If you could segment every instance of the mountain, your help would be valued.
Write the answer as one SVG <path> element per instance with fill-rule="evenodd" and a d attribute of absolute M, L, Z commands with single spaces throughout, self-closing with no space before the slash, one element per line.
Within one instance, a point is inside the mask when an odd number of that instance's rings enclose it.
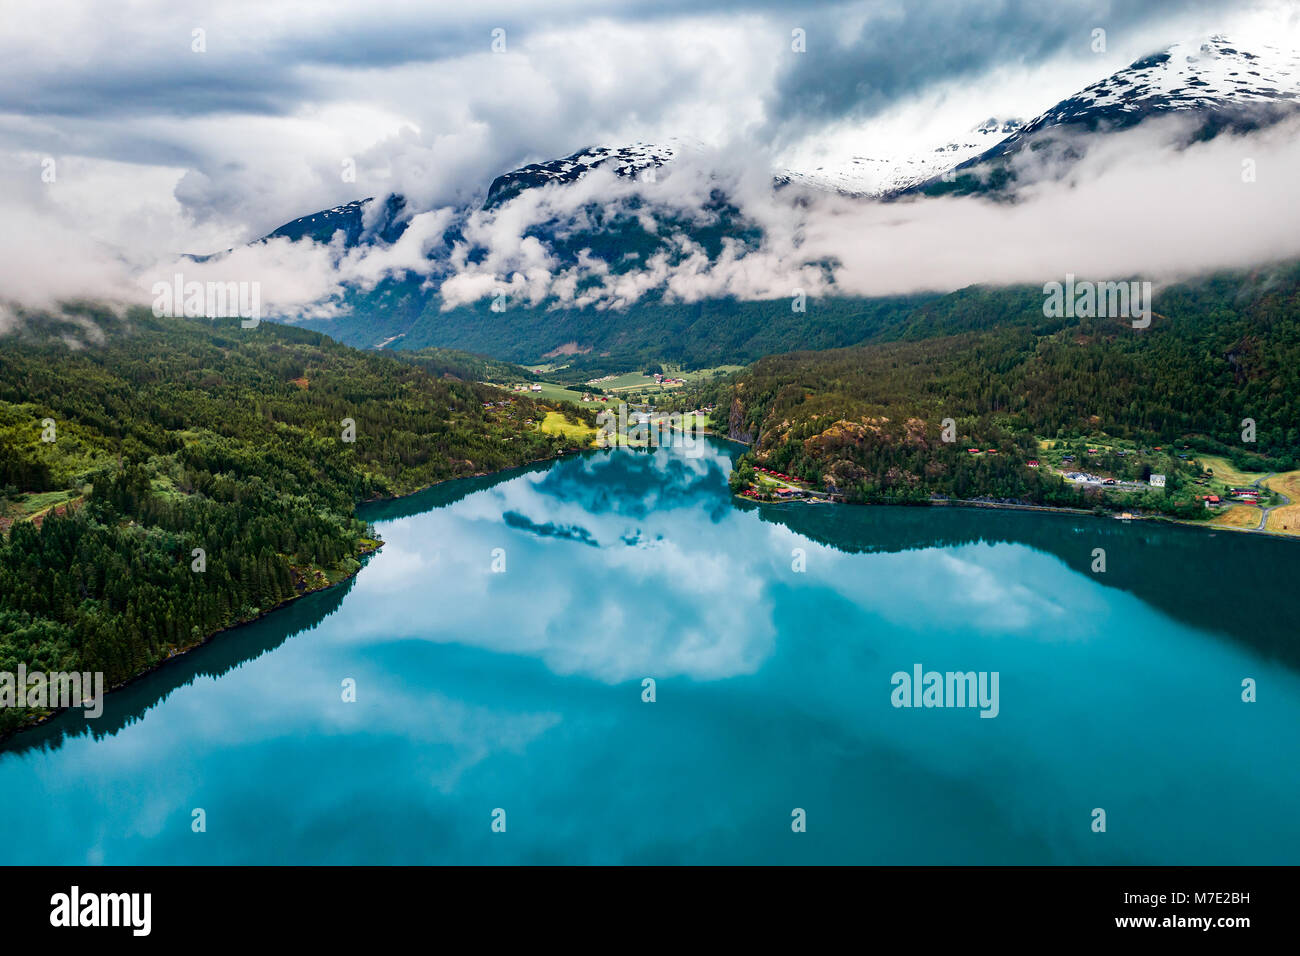
<path fill-rule="evenodd" d="M 677 142 L 659 145 L 636 143 L 623 147 L 591 146 L 564 157 L 546 162 L 529 164 L 498 176 L 491 182 L 481 208 L 487 210 L 498 208 L 527 190 L 554 184 L 561 185 L 571 183 L 598 169 L 608 169 L 623 179 L 644 176 L 674 159 L 682 148 Z M 305 238 L 327 244 L 341 231 L 344 247 L 350 248 L 365 244 L 393 243 L 404 233 L 409 220 L 406 197 L 391 193 L 375 207 L 376 197 L 364 198 L 293 220 L 279 227 L 258 241 L 283 238 L 295 241 Z M 458 226 L 473 208 L 467 206 L 458 218 Z M 459 228 L 453 228 L 452 236 L 460 235 Z"/>
<path fill-rule="evenodd" d="M 254 245 L 281 238 L 293 241 L 305 239 L 324 244 L 331 242 L 341 232 L 344 245 L 348 249 L 364 244 L 393 243 L 405 232 L 407 221 L 403 214 L 407 205 L 404 197 L 391 193 L 376 207 L 374 197 L 357 200 L 290 221 L 252 243 Z M 196 262 L 216 261 L 232 250 L 209 254 L 190 254 L 183 257 Z"/>
<path fill-rule="evenodd" d="M 788 168 L 778 174 L 778 181 L 858 197 L 885 197 L 929 181 L 944 172 L 987 151 L 1024 127 L 1022 120 L 991 117 L 951 141 L 929 145 L 918 149 L 899 151 L 887 143 L 876 144 L 876 155 L 855 154 L 843 157 L 829 158 L 810 168 Z"/>
<path fill-rule="evenodd" d="M 497 177 L 490 185 L 483 208 L 491 209 L 501 205 L 528 189 L 554 184 L 562 184 L 574 182 L 596 169 L 608 169 L 624 179 L 650 175 L 652 170 L 663 166 L 677 156 L 680 146 L 673 143 L 659 145 L 638 143 L 619 148 L 602 146 L 589 147 L 563 158 L 541 163 L 530 164 Z"/>
<path fill-rule="evenodd" d="M 879 334 L 917 305 L 918 296 L 875 305 L 861 300 L 818 304 L 818 322 L 790 309 L 788 299 L 738 301 L 713 290 L 703 302 L 671 296 L 665 276 L 694 275 L 764 247 L 764 224 L 746 216 L 724 176 L 682 160 L 693 144 L 673 142 L 587 147 L 562 158 L 529 164 L 493 177 L 482 196 L 457 208 L 426 248 L 427 267 L 344 288 L 340 317 L 305 323 L 357 347 L 398 349 L 453 348 L 523 364 L 562 354 L 577 372 L 602 373 L 663 361 L 695 367 L 750 361 L 773 351 L 854 345 Z M 839 161 L 777 171 L 773 183 L 778 203 L 797 207 L 815 190 L 829 190 L 871 201 L 969 192 L 1008 196 L 1038 176 L 1063 176 L 1101 137 L 1164 116 L 1187 116 L 1184 145 L 1228 129 L 1249 131 L 1293 114 L 1300 103 L 1300 56 L 1270 47 L 1245 52 L 1218 35 L 1202 43 L 1176 45 L 1098 81 L 1028 121 L 990 118 L 948 142 L 917 149 L 865 149 Z M 403 236 L 417 210 L 399 195 L 348 203 L 287 223 L 266 238 L 328 240 L 381 251 Z M 545 200 L 530 207 L 515 247 L 498 256 L 498 216 L 508 205 L 534 190 L 547 190 Z M 568 189 L 603 170 L 626 184 L 598 200 Z M 805 264 L 830 277 L 835 263 L 816 261 Z M 692 189 L 673 188 L 677 175 L 691 178 Z"/>
<path fill-rule="evenodd" d="M 391 243 L 400 238 L 406 227 L 406 221 L 402 216 L 406 206 L 405 197 L 393 194 L 385 198 L 379 207 L 372 207 L 373 197 L 355 201 L 294 220 L 279 227 L 261 241 L 284 237 L 294 242 L 306 237 L 316 242 L 329 243 L 337 232 L 342 232 L 345 246 L 352 247 L 365 241 Z"/>
<path fill-rule="evenodd" d="M 535 362 L 550 355 L 566 354 L 590 371 L 623 371 L 646 362 L 665 360 L 699 367 L 752 359 L 783 345 L 764 319 L 734 325 L 735 305 L 767 314 L 776 311 L 779 326 L 798 325 L 800 341 L 823 341 L 827 347 L 858 341 L 860 335 L 804 335 L 807 317 L 767 303 L 667 304 L 659 290 L 620 291 L 622 280 L 644 268 L 674 269 L 686 260 L 716 262 L 722 254 L 754 251 L 763 236 L 758 225 L 744 218 L 721 185 L 707 188 L 701 203 L 687 207 L 657 200 L 655 177 L 693 144 L 676 141 L 665 144 L 639 143 L 624 147 L 589 147 L 559 159 L 524 166 L 493 178 L 484 199 L 452 210 L 450 220 L 426 249 L 427 269 L 386 276 L 373 284 L 345 286 L 340 316 L 300 323 L 357 347 L 402 350 L 441 347 L 486 354 L 513 362 Z M 552 275 L 575 274 L 572 308 L 550 297 L 521 304 L 511 281 L 522 277 L 524 268 L 506 264 L 494 282 L 510 297 L 509 309 L 498 309 L 494 296 L 449 302 L 442 284 L 485 259 L 490 253 L 483 237 L 502 208 L 530 190 L 562 190 L 601 170 L 638 185 L 618 197 L 567 204 L 559 194 L 554 203 L 534 209 L 521 237 L 545 250 L 547 271 Z M 404 198 L 390 195 L 379 208 L 375 199 L 362 200 L 295 220 L 260 240 L 308 238 L 323 242 L 341 238 L 344 248 L 382 250 L 409 229 L 411 213 Z"/>
<path fill-rule="evenodd" d="M 1300 105 L 1300 53 L 1262 44 L 1254 52 L 1237 48 L 1222 34 L 1200 41 L 1179 43 L 1083 88 L 1027 122 L 1014 118 L 990 117 L 950 140 L 907 149 L 886 142 L 865 145 L 862 151 L 774 170 L 775 185 L 795 185 L 857 197 L 890 197 L 904 194 L 974 191 L 979 181 L 1004 168 L 1006 159 L 1026 151 L 1040 152 L 1067 134 L 1104 133 L 1131 128 L 1152 117 L 1181 114 L 1196 118 L 1195 139 L 1207 138 L 1223 129 L 1251 131 L 1293 114 Z M 622 178 L 650 177 L 694 145 L 675 140 L 656 144 L 639 142 L 624 146 L 590 146 L 561 158 L 526 165 L 493 178 L 480 208 L 496 209 L 529 189 L 574 183 L 595 170 L 606 168 Z M 326 241 L 341 229 L 348 247 L 364 240 L 394 241 L 404 229 L 406 199 L 396 195 L 385 198 L 386 208 L 367 225 L 366 208 L 374 199 L 363 199 L 297 219 L 277 229 L 267 237 L 303 238 Z M 1079 152 L 1078 139 L 1070 139 L 1068 149 Z"/>
<path fill-rule="evenodd" d="M 1004 145 L 1005 149 L 1047 127 L 1074 124 L 1097 130 L 1104 122 L 1112 128 L 1123 128 L 1156 113 L 1182 110 L 1219 111 L 1282 102 L 1300 98 L 1300 54 L 1263 45 L 1258 53 L 1236 50 L 1224 36 L 1215 36 L 1200 44 L 1178 43 L 1164 52 L 1149 56 L 1063 101 L 1030 122 Z"/>
<path fill-rule="evenodd" d="M 1264 45 L 1254 52 L 1237 49 L 1226 37 L 1218 34 L 1200 43 L 1178 43 L 1165 51 L 1148 56 L 1062 100 L 981 153 L 956 164 L 946 173 L 903 189 L 899 193 L 1006 192 L 1023 182 L 1027 166 L 1014 161 L 1028 152 L 1036 154 L 1033 166 L 1046 175 L 1060 175 L 1086 154 L 1090 136 L 1131 129 L 1155 117 L 1184 116 L 1191 121 L 1185 144 L 1213 137 L 1222 131 L 1250 132 L 1296 114 L 1300 106 L 1300 53 Z"/>

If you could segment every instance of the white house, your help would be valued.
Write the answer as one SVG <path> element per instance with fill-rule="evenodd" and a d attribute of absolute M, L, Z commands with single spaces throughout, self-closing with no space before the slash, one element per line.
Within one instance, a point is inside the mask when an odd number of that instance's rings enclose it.
<path fill-rule="evenodd" d="M 1166 476 L 1162 474 L 1154 474 L 1150 474 L 1149 483 L 1151 487 L 1165 487 L 1166 481 Z"/>

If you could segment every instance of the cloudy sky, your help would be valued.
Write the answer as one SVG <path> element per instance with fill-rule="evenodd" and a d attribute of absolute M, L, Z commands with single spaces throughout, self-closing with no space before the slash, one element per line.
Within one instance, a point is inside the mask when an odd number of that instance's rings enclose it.
<path fill-rule="evenodd" d="M 209 252 L 239 245 L 299 216 L 361 197 L 399 191 L 428 212 L 480 198 L 493 177 L 520 164 L 566 155 L 584 146 L 681 138 L 765 172 L 886 143 L 890 149 L 941 141 L 989 117 L 1032 116 L 1089 83 L 1176 41 L 1224 31 L 1245 47 L 1250 37 L 1279 38 L 1300 28 L 1296 4 L 1268 0 L 869 0 L 846 3 L 787 3 L 770 0 L 557 0 L 548 3 L 218 0 L 6 0 L 0 7 L 0 212 L 9 228 L 0 243 L 0 297 L 18 300 L 121 292 L 130 273 L 179 252 Z M 828 216 L 811 230 L 829 243 L 843 243 L 843 217 Z M 916 251 L 947 225 L 928 220 L 909 243 L 876 243 Z M 1010 233 L 1024 224 L 1000 217 L 995 228 Z M 806 53 L 792 50 L 793 31 L 803 31 Z M 1107 31 L 1104 52 L 1093 41 L 1096 29 Z M 317 256 L 316 267 L 337 267 L 337 259 Z M 968 269 L 977 282 L 990 264 Z M 969 278 L 958 269 L 945 284 Z"/>

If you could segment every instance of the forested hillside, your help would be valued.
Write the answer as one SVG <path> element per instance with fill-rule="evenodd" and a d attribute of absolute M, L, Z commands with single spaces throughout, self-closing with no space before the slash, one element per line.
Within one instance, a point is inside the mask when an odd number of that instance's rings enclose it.
<path fill-rule="evenodd" d="M 437 378 L 410 364 L 340 346 L 318 333 L 267 323 L 245 330 L 236 321 L 157 319 L 143 309 L 119 318 L 101 309 L 81 308 L 59 317 L 21 316 L 18 331 L 0 338 L 0 669 L 103 671 L 107 685 L 129 678 L 216 631 L 348 574 L 374 542 L 366 526 L 352 517 L 359 500 L 406 493 L 443 479 L 495 470 L 556 454 L 565 443 L 527 423 L 545 416 L 543 405 L 469 382 Z M 33 716 L 28 711 L 0 709 L 0 734 Z"/>
<path fill-rule="evenodd" d="M 767 355 L 799 349 L 827 349 L 852 345 L 882 334 L 895 334 L 918 306 L 938 298 L 932 294 L 874 299 L 838 298 L 798 302 L 792 297 L 764 301 L 714 300 L 684 304 L 668 304 L 649 298 L 624 309 L 530 307 L 508 301 L 503 311 L 494 311 L 489 301 L 442 311 L 441 299 L 426 302 L 415 294 L 420 284 L 414 281 L 405 293 L 399 283 L 382 284 L 371 294 L 348 298 L 353 314 L 305 324 L 352 345 L 365 349 L 401 335 L 386 347 L 397 351 L 441 347 L 485 354 L 514 363 L 535 363 L 554 356 L 570 366 L 558 378 L 573 382 L 661 363 L 691 369 L 750 362 Z"/>
<path fill-rule="evenodd" d="M 1069 503 L 1079 497 L 1053 477 L 1025 467 L 1039 447 L 1036 440 L 1107 435 L 1153 446 L 1179 441 L 1257 469 L 1290 469 L 1300 460 L 1300 268 L 1293 266 L 1245 275 L 1223 275 L 1157 292 L 1151 328 L 1135 330 L 1127 319 L 1045 319 L 1040 289 L 968 289 L 921 306 L 873 345 L 817 353 L 803 352 L 766 358 L 708 396 L 719 402 L 715 428 L 755 444 L 757 461 L 784 472 L 835 485 L 855 500 L 914 500 L 939 494 Z M 939 429 L 944 418 L 956 420 L 956 442 L 942 442 Z M 1254 421 L 1256 442 L 1243 441 L 1243 421 Z M 997 450 L 1000 454 L 971 456 L 967 446 Z"/>
<path fill-rule="evenodd" d="M 410 350 L 393 350 L 388 353 L 395 359 L 412 364 L 437 377 L 450 377 L 476 382 L 509 383 L 530 381 L 535 377 L 532 371 L 512 363 L 458 350 L 432 347 Z"/>

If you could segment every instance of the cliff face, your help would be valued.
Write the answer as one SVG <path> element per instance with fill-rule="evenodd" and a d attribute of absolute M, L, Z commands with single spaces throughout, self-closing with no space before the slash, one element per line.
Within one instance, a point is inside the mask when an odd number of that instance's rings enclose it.
<path fill-rule="evenodd" d="M 733 440 L 752 444 L 754 440 L 754 435 L 745 428 L 745 409 L 738 397 L 733 397 L 728 415 L 728 437 Z"/>

